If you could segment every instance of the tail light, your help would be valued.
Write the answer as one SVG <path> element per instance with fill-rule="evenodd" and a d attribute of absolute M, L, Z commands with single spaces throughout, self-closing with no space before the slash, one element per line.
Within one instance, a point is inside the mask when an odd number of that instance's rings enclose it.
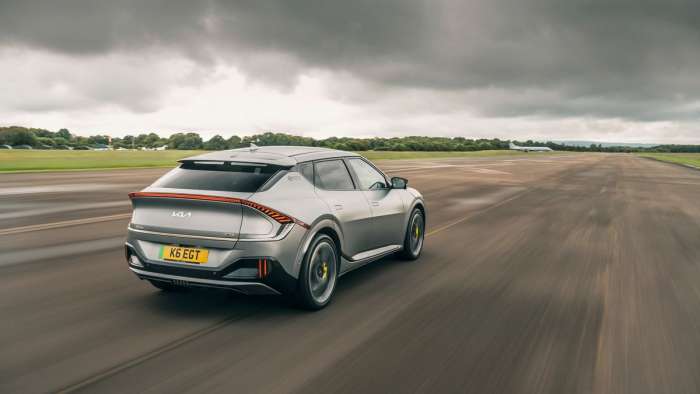
<path fill-rule="evenodd" d="M 281 224 L 295 223 L 307 229 L 311 227 L 304 222 L 266 206 L 244 199 L 228 197 L 195 194 L 179 193 L 144 192 L 143 192 L 131 192 L 129 195 L 130 199 L 141 198 L 160 198 L 181 199 L 209 201 L 245 205 L 260 212 Z"/>

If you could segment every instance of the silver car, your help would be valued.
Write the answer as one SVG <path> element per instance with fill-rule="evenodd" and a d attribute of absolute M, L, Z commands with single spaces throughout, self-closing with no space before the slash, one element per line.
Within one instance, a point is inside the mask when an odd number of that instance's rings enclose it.
<path fill-rule="evenodd" d="M 129 193 L 134 208 L 126 245 L 126 257 L 131 271 L 160 289 L 168 291 L 190 286 L 225 288 L 248 294 L 282 294 L 294 297 L 302 307 L 319 310 L 331 300 L 338 276 L 395 252 L 409 260 L 417 260 L 423 248 L 426 211 L 421 193 L 407 186 L 407 180 L 399 177 L 390 178 L 363 157 L 354 153 L 313 147 L 252 146 L 248 148 L 208 153 L 181 160 L 180 165 L 140 192 Z"/>

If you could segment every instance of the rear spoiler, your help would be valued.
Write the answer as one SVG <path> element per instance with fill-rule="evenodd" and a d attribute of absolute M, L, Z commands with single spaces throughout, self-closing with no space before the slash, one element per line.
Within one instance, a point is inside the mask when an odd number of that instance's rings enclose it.
<path fill-rule="evenodd" d="M 285 166 L 276 164 L 241 161 L 219 160 L 208 160 L 186 159 L 182 159 L 177 161 L 182 164 L 208 165 L 226 165 L 224 164 L 240 166 L 261 167 L 266 167 L 272 165 L 282 167 L 289 167 Z"/>
<path fill-rule="evenodd" d="M 266 206 L 249 200 L 238 198 L 197 194 L 179 193 L 147 192 L 132 192 L 128 194 L 130 199 L 153 198 L 180 199 L 218 202 L 243 205 L 255 209 L 281 224 L 295 223 L 307 229 L 311 227 L 304 222 Z"/>

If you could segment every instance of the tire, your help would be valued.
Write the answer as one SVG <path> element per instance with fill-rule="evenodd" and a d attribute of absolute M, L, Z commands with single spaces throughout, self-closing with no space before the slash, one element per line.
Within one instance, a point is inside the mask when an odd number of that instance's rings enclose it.
<path fill-rule="evenodd" d="M 414 208 L 410 216 L 404 240 L 403 248 L 400 253 L 400 258 L 407 260 L 415 260 L 419 258 L 423 248 L 425 232 L 425 219 L 421 210 L 417 208 Z"/>
<path fill-rule="evenodd" d="M 331 300 L 336 286 L 339 263 L 339 255 L 335 243 L 332 238 L 324 234 L 319 234 L 314 237 L 303 260 L 298 281 L 298 288 L 296 296 L 297 303 L 301 308 L 309 310 L 318 310 L 324 308 Z"/>
<path fill-rule="evenodd" d="M 162 281 L 152 280 L 148 280 L 151 284 L 152 285 L 162 291 L 167 292 L 171 292 L 180 291 L 184 289 L 181 287 L 168 282 Z"/>

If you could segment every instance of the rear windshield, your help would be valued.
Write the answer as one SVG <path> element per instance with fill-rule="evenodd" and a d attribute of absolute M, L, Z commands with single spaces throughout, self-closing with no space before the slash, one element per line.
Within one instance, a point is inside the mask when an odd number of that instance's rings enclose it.
<path fill-rule="evenodd" d="M 239 164 L 227 162 L 204 163 L 200 162 L 184 162 L 181 166 L 172 170 L 154 183 L 152 187 L 187 189 L 214 191 L 243 192 L 255 192 L 273 175 L 284 167 L 274 165 L 258 164 Z"/>

